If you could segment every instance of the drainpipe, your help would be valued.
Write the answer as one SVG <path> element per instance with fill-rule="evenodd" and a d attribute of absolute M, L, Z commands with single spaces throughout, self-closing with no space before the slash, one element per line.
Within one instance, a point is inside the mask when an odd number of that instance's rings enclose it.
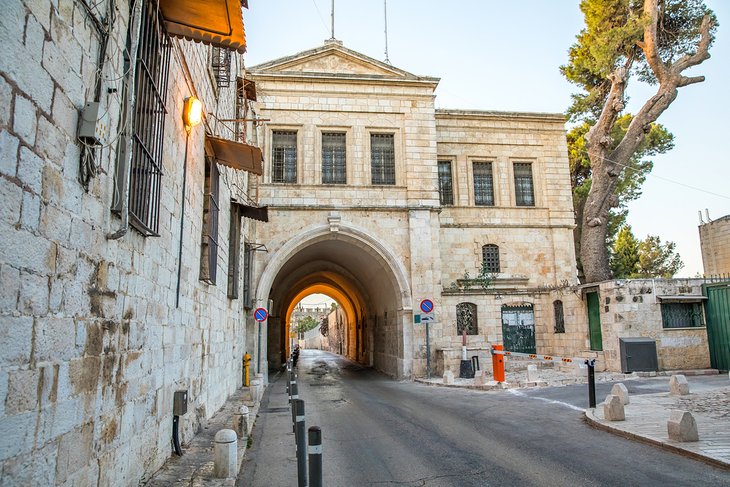
<path fill-rule="evenodd" d="M 139 35 L 141 23 L 142 1 L 136 0 L 133 7 L 131 22 L 131 41 L 129 53 L 130 59 L 129 74 L 127 82 L 127 94 L 126 105 L 123 111 L 126 115 L 126 120 L 123 139 L 124 149 L 124 174 L 121 175 L 126 182 L 124 186 L 124 191 L 121 197 L 121 210 L 122 226 L 117 231 L 107 235 L 107 239 L 114 240 L 119 239 L 127 233 L 129 228 L 129 195 L 131 180 L 132 142 L 133 122 L 133 108 L 135 104 L 135 87 L 137 56 L 139 41 Z"/>

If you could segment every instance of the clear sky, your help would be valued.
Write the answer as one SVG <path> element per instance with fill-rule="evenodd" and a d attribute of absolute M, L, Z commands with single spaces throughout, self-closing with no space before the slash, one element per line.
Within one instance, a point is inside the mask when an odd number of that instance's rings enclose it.
<path fill-rule="evenodd" d="M 436 102 L 437 108 L 451 108 L 543 112 L 564 112 L 570 103 L 570 94 L 578 91 L 562 77 L 558 68 L 567 62 L 567 52 L 584 23 L 577 0 L 454 0 L 450 2 L 430 0 L 387 0 L 388 58 L 393 65 L 415 74 L 440 77 Z M 659 119 L 675 136 L 675 147 L 670 153 L 653 158 L 656 166 L 643 187 L 643 195 L 630 205 L 629 221 L 638 239 L 650 234 L 675 242 L 685 265 L 677 276 L 693 276 L 702 270 L 698 231 L 699 220 L 698 211 L 707 209 L 712 220 L 730 213 L 730 91 L 730 2 L 726 0 L 706 0 L 706 4 L 715 11 L 720 23 L 711 58 L 689 73 L 706 76 L 706 82 L 681 88 L 677 99 Z M 249 0 L 249 9 L 244 11 L 248 48 L 245 63 L 250 66 L 319 46 L 329 37 L 331 0 Z M 385 60 L 384 0 L 335 0 L 335 35 L 346 47 L 380 60 Z M 636 112 L 639 103 L 652 93 L 652 88 L 633 82 L 630 86 L 629 110 Z"/>

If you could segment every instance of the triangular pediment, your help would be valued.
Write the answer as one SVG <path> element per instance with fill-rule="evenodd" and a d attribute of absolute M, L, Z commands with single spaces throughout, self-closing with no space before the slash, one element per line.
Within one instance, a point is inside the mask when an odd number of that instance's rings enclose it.
<path fill-rule="evenodd" d="M 299 74 L 343 76 L 350 77 L 366 77 L 407 80 L 430 79 L 417 76 L 403 70 L 394 67 L 389 64 L 372 58 L 352 50 L 343 47 L 339 41 L 329 41 L 323 46 L 248 68 L 251 72 L 264 74 L 285 74 L 294 75 Z"/>

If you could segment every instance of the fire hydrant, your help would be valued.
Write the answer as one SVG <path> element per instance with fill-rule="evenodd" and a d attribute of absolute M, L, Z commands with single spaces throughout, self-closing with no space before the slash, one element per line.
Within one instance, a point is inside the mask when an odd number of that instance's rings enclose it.
<path fill-rule="evenodd" d="M 250 377 L 249 370 L 251 359 L 251 355 L 247 352 L 246 352 L 243 358 L 244 376 L 244 386 L 249 388 L 250 384 Z"/>

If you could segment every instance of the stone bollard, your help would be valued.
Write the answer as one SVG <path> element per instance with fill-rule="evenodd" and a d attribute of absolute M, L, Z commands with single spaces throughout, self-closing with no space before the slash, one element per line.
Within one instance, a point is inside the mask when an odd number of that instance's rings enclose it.
<path fill-rule="evenodd" d="M 240 407 L 238 412 L 234 413 L 233 422 L 233 428 L 239 438 L 243 438 L 248 436 L 250 430 L 249 425 L 250 418 L 249 417 L 249 408 L 245 405 Z"/>
<path fill-rule="evenodd" d="M 619 396 L 621 400 L 623 405 L 627 405 L 630 401 L 629 399 L 629 395 L 628 391 L 626 387 L 623 383 L 618 383 L 613 386 L 611 390 L 611 394 L 614 395 Z"/>
<path fill-rule="evenodd" d="M 695 420 L 692 414 L 688 411 L 672 410 L 667 425 L 668 435 L 670 440 L 681 442 L 692 442 L 699 441 L 698 428 Z"/>
<path fill-rule="evenodd" d="M 527 364 L 527 382 L 537 382 L 538 380 L 537 365 L 533 364 L 529 364 L 528 366 Z"/>
<path fill-rule="evenodd" d="M 222 429 L 216 433 L 214 441 L 214 476 L 217 478 L 229 478 L 234 477 L 238 474 L 236 470 L 237 464 L 237 439 L 236 432 L 230 429 Z"/>
<path fill-rule="evenodd" d="M 252 398 L 254 402 L 259 402 L 261 398 L 262 394 L 262 379 L 252 379 L 251 384 Z"/>
<path fill-rule="evenodd" d="M 480 386 L 488 385 L 487 384 L 490 380 L 486 370 L 481 370 L 476 373 L 474 380 L 474 384 Z"/>
<path fill-rule="evenodd" d="M 444 374 L 443 379 L 443 383 L 446 384 L 454 384 L 454 374 L 451 370 L 447 370 Z"/>
<path fill-rule="evenodd" d="M 675 395 L 685 395 L 689 394 L 689 385 L 687 380 L 684 375 L 678 374 L 680 375 L 672 375 L 669 382 L 670 394 Z"/>
<path fill-rule="evenodd" d="M 621 421 L 625 420 L 625 413 L 623 404 L 620 397 L 616 395 L 610 394 L 606 397 L 604 404 L 604 419 L 608 421 Z"/>

